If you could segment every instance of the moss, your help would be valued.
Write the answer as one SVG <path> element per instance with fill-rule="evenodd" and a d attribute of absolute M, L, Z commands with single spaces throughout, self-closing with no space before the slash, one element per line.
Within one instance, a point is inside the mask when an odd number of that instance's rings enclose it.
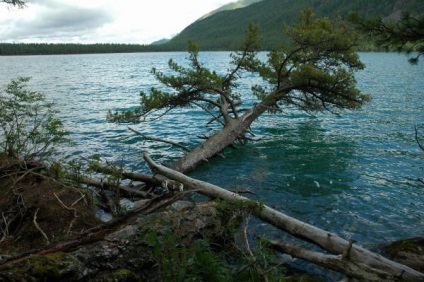
<path fill-rule="evenodd" d="M 15 281 L 76 281 L 81 278 L 82 268 L 81 264 L 74 257 L 62 252 L 57 252 L 43 255 L 32 255 L 23 263 L 19 265 L 15 265 L 9 274 L 14 278 L 8 280 Z"/>
<path fill-rule="evenodd" d="M 324 280 L 318 277 L 306 274 L 297 274 L 295 275 L 289 276 L 284 279 L 285 282 L 320 282 L 324 281 Z"/>
<path fill-rule="evenodd" d="M 57 281 L 61 276 L 63 268 L 63 261 L 66 254 L 59 252 L 45 255 L 34 255 L 29 258 L 27 263 L 28 269 L 28 273 L 31 277 L 31 281 Z"/>
<path fill-rule="evenodd" d="M 133 272 L 127 269 L 119 269 L 113 272 L 113 276 L 118 279 L 120 279 L 125 278 L 125 279 L 129 277 L 134 276 Z"/>
<path fill-rule="evenodd" d="M 218 217 L 225 228 L 225 232 L 224 232 L 227 236 L 233 234 L 239 230 L 242 223 L 247 214 L 259 215 L 263 211 L 264 205 L 259 202 L 251 200 L 236 200 L 232 201 L 222 200 L 216 200 L 217 203 L 216 208 L 218 215 Z"/>
<path fill-rule="evenodd" d="M 264 206 L 263 203 L 251 200 L 238 200 L 230 201 L 222 200 L 218 200 L 217 210 L 220 212 L 231 212 L 242 211 L 251 213 L 255 215 L 256 215 L 260 214 L 263 210 Z"/>
<path fill-rule="evenodd" d="M 396 241 L 390 244 L 386 249 L 388 253 L 392 255 L 396 255 L 400 252 L 406 252 L 420 255 L 424 255 L 424 238 L 411 238 L 413 239 L 408 239 Z"/>
<path fill-rule="evenodd" d="M 130 270 L 123 268 L 114 271 L 110 273 L 104 273 L 100 275 L 99 275 L 94 279 L 95 281 L 108 282 L 132 281 L 138 281 L 137 276 Z"/>

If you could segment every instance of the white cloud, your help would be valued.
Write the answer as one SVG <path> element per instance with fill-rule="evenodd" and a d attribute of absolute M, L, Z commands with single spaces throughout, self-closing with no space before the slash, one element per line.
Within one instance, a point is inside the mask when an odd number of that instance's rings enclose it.
<path fill-rule="evenodd" d="M 31 0 L 25 9 L 20 9 L 8 7 L 4 4 L 0 4 L 0 42 L 57 42 L 100 43 L 133 43 L 146 44 L 159 39 L 172 37 L 203 15 L 221 6 L 234 1 L 235 0 L 160 0 L 146 1 L 124 0 Z"/>

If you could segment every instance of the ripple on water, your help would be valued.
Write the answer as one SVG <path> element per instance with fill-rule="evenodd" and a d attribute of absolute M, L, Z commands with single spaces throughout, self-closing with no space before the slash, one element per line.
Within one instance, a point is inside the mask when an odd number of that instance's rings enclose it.
<path fill-rule="evenodd" d="M 388 53 L 362 53 L 361 58 L 368 67 L 357 75 L 358 85 L 362 91 L 372 94 L 374 100 L 358 111 L 344 111 L 339 117 L 326 114 L 308 115 L 291 108 L 286 109 L 284 113 L 262 117 L 253 126 L 253 132 L 262 139 L 255 143 L 250 143 L 242 151 L 226 151 L 226 160 L 215 158 L 191 175 L 227 188 L 244 188 L 256 192 L 256 198 L 295 217 L 346 237 L 351 237 L 365 245 L 376 244 L 405 237 L 422 236 L 424 232 L 424 185 L 416 179 L 424 176 L 423 152 L 418 149 L 414 136 L 414 125 L 423 122 L 424 64 L 410 66 L 404 56 Z M 167 62 L 170 57 L 181 63 L 188 55 L 184 53 L 153 53 L 149 54 L 115 54 L 101 55 L 0 57 L 0 82 L 6 83 L 17 76 L 32 76 L 31 87 L 43 92 L 50 100 L 55 102 L 61 111 L 60 116 L 71 132 L 75 145 L 62 149 L 68 158 L 97 153 L 113 161 L 119 162 L 123 160 L 131 169 L 148 170 L 142 160 L 143 152 L 148 151 L 157 160 L 165 163 L 182 155 L 180 151 L 165 145 L 148 142 L 128 131 L 127 125 L 110 124 L 105 121 L 106 111 L 133 108 L 139 101 L 139 93 L 157 85 L 150 71 L 151 67 L 167 72 Z M 176 110 L 152 124 L 143 123 L 132 126 L 147 134 L 179 141 L 189 146 L 194 146 L 200 142 L 195 136 L 212 134 L 217 127 L 204 125 L 207 118 L 198 109 Z M 213 66 L 220 72 L 229 61 L 228 52 L 200 53 L 208 65 Z M 258 77 L 246 75 L 240 81 L 240 93 L 244 95 L 250 91 L 250 84 L 259 82 Z M 253 103 L 253 97 L 247 96 L 247 104 Z"/>

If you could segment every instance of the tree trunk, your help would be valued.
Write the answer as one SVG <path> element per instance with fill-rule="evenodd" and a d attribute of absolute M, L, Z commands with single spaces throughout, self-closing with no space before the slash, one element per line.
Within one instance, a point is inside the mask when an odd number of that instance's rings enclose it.
<path fill-rule="evenodd" d="M 191 151 L 182 158 L 170 165 L 170 167 L 175 170 L 183 173 L 187 173 L 195 169 L 210 158 L 215 156 L 229 146 L 233 145 L 236 139 L 244 136 L 245 133 L 250 126 L 260 115 L 264 113 L 269 106 L 275 102 L 266 100 L 246 111 L 243 115 L 236 119 L 232 119 L 228 121 L 224 128 L 210 137 L 203 143 Z"/>
<path fill-rule="evenodd" d="M 354 269 L 356 273 L 356 277 L 368 281 L 424 281 L 424 274 L 408 267 L 390 260 L 341 238 L 336 235 L 288 216 L 265 205 L 256 213 L 259 218 L 292 235 L 315 244 L 328 251 L 336 255 L 342 255 L 343 260 L 336 267 L 344 264 L 348 265 L 343 268 L 346 275 L 351 274 L 351 270 Z M 183 174 L 155 163 L 146 154 L 145 159 L 149 164 L 153 171 L 161 174 L 171 179 L 179 182 L 190 188 L 195 190 L 204 195 L 214 198 L 218 198 L 230 201 L 236 202 L 240 201 L 260 205 L 259 203 L 209 183 L 191 178 Z M 340 271 L 337 267 L 335 270 Z"/>

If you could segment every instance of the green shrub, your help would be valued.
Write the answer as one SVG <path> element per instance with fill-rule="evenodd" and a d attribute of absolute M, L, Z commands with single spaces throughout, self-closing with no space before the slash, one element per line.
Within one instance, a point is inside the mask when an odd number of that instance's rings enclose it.
<path fill-rule="evenodd" d="M 31 78 L 26 77 L 20 77 L 10 82 L 0 93 L 0 153 L 10 157 L 21 158 L 28 160 L 41 157 L 53 152 L 56 144 L 67 141 L 66 137 L 70 133 L 65 130 L 61 121 L 54 116 L 58 113 L 53 107 L 53 103 L 46 102 L 44 94 L 28 90 L 27 83 Z"/>

